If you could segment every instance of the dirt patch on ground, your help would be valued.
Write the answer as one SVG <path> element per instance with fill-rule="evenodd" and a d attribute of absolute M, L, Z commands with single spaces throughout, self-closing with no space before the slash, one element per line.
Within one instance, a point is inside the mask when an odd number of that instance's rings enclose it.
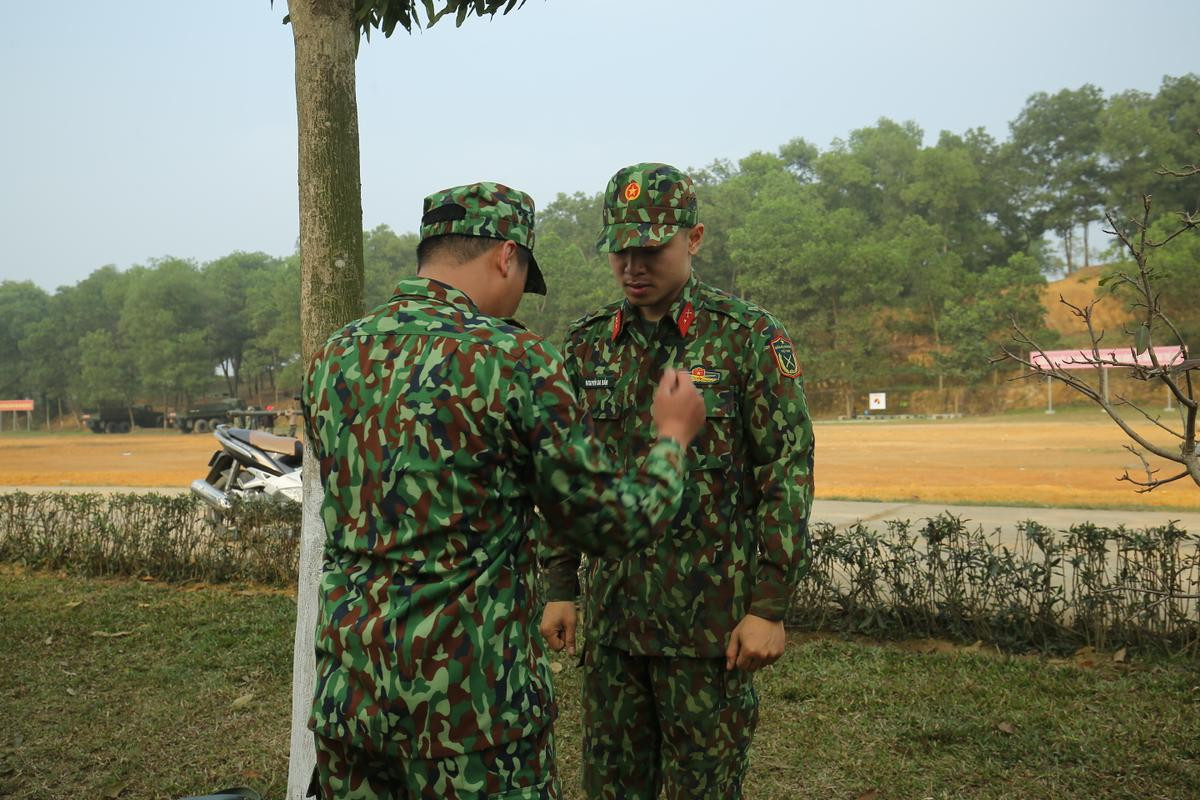
<path fill-rule="evenodd" d="M 75 486 L 186 487 L 194 478 L 203 478 L 207 472 L 208 459 L 218 446 L 212 435 L 181 434 L 177 431 L 140 430 L 127 434 L 56 433 L 0 433 L 0 486 Z"/>
<path fill-rule="evenodd" d="M 1200 510 L 1200 489 L 1187 479 L 1141 496 L 1129 484 L 1116 481 L 1127 467 L 1132 473 L 1141 468 L 1137 458 L 1121 447 L 1126 441 L 1119 430 L 1097 410 L 1069 410 L 1052 415 L 1036 414 L 923 422 L 817 423 L 816 490 L 819 498 L 896 500 L 957 504 L 997 504 L 1104 507 L 1146 507 Z M 217 441 L 210 435 L 183 435 L 176 432 L 141 431 L 124 435 L 0 433 L 0 486 L 186 487 L 193 479 L 203 477 Z M 1136 427 L 1163 444 L 1167 437 L 1146 422 Z M 1178 472 L 1161 463 L 1163 476 Z"/>
<path fill-rule="evenodd" d="M 1116 480 L 1127 468 L 1135 477 L 1141 468 L 1140 460 L 1122 447 L 1127 441 L 1119 429 L 1097 409 L 1054 414 L 1036 414 L 931 422 L 818 424 L 816 481 L 818 498 L 876 499 L 963 504 L 1003 504 L 1072 507 L 1139 507 L 1200 509 L 1200 488 L 1187 478 L 1145 494 L 1136 494 L 1130 484 Z M 1153 441 L 1170 447 L 1167 435 L 1146 422 L 1133 426 Z M 1159 463 L 1162 478 L 1180 472 L 1178 465 Z"/>
<path fill-rule="evenodd" d="M 1093 301 L 1097 301 L 1093 311 L 1093 323 L 1098 331 L 1107 331 L 1105 346 L 1118 346 L 1123 331 L 1133 317 L 1123 297 L 1114 297 L 1098 284 L 1108 267 L 1096 265 L 1078 271 L 1057 281 L 1049 283 L 1043 293 L 1043 304 L 1046 309 L 1046 325 L 1063 337 L 1061 344 L 1063 348 L 1088 345 L 1086 329 L 1082 322 L 1062 300 L 1082 308 Z"/>

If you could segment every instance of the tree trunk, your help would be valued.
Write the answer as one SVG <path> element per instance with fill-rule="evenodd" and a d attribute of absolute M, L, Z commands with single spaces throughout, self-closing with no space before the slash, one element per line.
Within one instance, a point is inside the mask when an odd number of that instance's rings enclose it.
<path fill-rule="evenodd" d="M 939 318 L 934 305 L 931 300 L 928 305 L 930 318 L 934 341 L 934 345 L 933 349 L 935 353 L 943 353 L 942 344 L 940 338 L 940 331 Z M 944 373 L 942 369 L 936 366 L 936 359 L 935 361 L 935 368 L 937 372 L 938 396 L 938 402 L 944 406 Z"/>
<path fill-rule="evenodd" d="M 1063 242 L 1066 264 L 1066 270 L 1068 275 L 1072 274 L 1074 270 L 1073 263 L 1072 242 L 1073 226 L 1066 228 L 1063 238 Z"/>
<path fill-rule="evenodd" d="M 363 280 L 362 229 L 359 151 L 355 81 L 357 34 L 354 23 L 355 0 L 288 0 L 294 38 L 298 132 L 301 281 L 301 357 L 304 365 L 332 330 L 360 315 Z M 297 598 L 297 622 L 293 660 L 292 727 L 287 798 L 303 800 L 315 762 L 313 739 L 307 727 L 315 681 L 314 638 L 317 616 L 317 593 L 325 531 L 319 515 L 323 495 L 317 464 L 306 439 L 303 466 L 304 497 Z"/>
<path fill-rule="evenodd" d="M 1083 264 L 1084 268 L 1090 267 L 1089 240 L 1089 232 L 1090 222 L 1086 220 L 1083 224 Z"/>

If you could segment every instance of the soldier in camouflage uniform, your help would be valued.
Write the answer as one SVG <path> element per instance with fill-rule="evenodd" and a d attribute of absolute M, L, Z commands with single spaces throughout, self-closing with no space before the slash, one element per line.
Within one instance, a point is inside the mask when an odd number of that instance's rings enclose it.
<path fill-rule="evenodd" d="M 576 392 L 585 399 L 597 436 L 628 469 L 644 463 L 651 451 L 649 416 L 654 374 L 670 364 L 685 368 L 705 399 L 707 423 L 689 452 L 691 476 L 671 534 L 627 556 L 590 558 L 584 596 L 584 789 L 591 800 L 655 798 L 739 798 L 758 707 L 751 673 L 781 656 L 785 641 L 783 620 L 790 595 L 811 561 L 807 525 L 812 497 L 813 435 L 794 346 L 780 323 L 761 308 L 698 281 L 690 265 L 703 237 L 692 180 L 673 166 L 644 163 L 619 170 L 607 186 L 599 250 L 606 253 L 625 298 L 576 321 L 569 329 L 564 357 Z M 575 646 L 578 549 L 566 544 L 557 545 L 547 558 L 549 596 L 540 629 L 553 649 Z M 578 519 L 558 532 L 577 539 L 586 522 Z"/>
<path fill-rule="evenodd" d="M 611 559 L 648 543 L 678 511 L 686 472 L 685 448 L 703 423 L 703 402 L 683 375 L 666 373 L 654 404 L 658 436 L 637 470 L 619 470 L 590 436 L 559 354 L 540 338 L 500 319 L 514 313 L 523 291 L 546 291 L 532 253 L 534 210 L 530 197 L 500 184 L 482 183 L 441 191 L 425 199 L 416 278 L 402 280 L 390 301 L 333 334 L 312 359 L 303 395 L 305 423 L 325 488 L 321 513 L 326 532 L 316 645 L 317 680 L 310 724 L 317 736 L 318 779 L 325 798 L 558 798 L 551 727 L 555 712 L 547 660 L 535 628 L 532 527 L 535 502 L 548 524 L 567 533 L 574 546 Z"/>

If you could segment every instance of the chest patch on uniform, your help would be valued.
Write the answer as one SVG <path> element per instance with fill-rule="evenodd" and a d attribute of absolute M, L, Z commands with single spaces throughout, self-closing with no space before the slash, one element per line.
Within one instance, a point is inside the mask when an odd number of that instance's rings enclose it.
<path fill-rule="evenodd" d="M 596 377 L 586 378 L 584 381 L 584 385 L 586 389 L 608 388 L 610 385 L 610 378 L 607 376 L 598 376 Z"/>
<path fill-rule="evenodd" d="M 721 380 L 722 376 L 721 372 L 717 370 L 711 370 L 701 366 L 697 366 L 692 368 L 689 372 L 691 379 L 694 384 L 711 384 L 716 383 Z"/>
<path fill-rule="evenodd" d="M 803 373 L 795 354 L 792 340 L 782 335 L 778 335 L 770 341 L 769 346 L 780 372 L 785 376 L 795 378 Z"/>

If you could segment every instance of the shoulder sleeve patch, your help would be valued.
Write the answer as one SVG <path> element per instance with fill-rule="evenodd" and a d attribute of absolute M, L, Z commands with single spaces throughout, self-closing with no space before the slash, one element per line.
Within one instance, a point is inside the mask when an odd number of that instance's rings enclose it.
<path fill-rule="evenodd" d="M 778 333 L 770 342 L 768 346 L 781 373 L 786 377 L 793 378 L 802 375 L 802 369 L 795 354 L 793 343 L 788 337 Z"/>

